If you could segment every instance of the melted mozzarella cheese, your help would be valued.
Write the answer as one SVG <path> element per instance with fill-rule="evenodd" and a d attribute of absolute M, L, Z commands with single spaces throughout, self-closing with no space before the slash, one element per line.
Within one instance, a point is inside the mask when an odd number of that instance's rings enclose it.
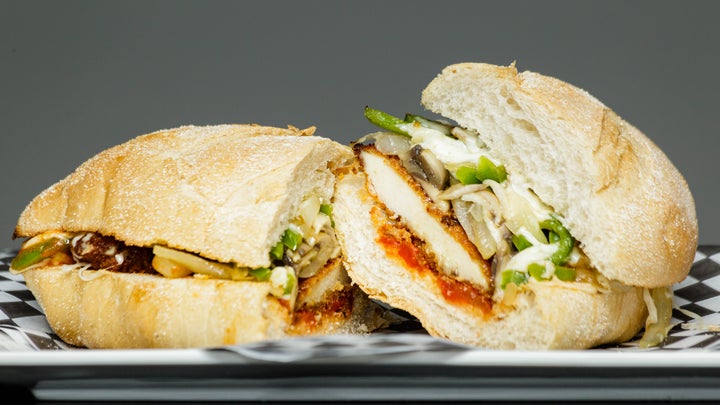
<path fill-rule="evenodd" d="M 537 244 L 523 250 L 514 255 L 503 267 L 500 272 L 503 270 L 508 269 L 520 271 L 526 271 L 529 265 L 535 263 L 547 265 L 549 257 L 554 254 L 558 247 L 558 244 Z"/>
<path fill-rule="evenodd" d="M 410 132 L 412 139 L 412 144 L 417 144 L 431 151 L 448 169 L 452 171 L 461 166 L 472 165 L 477 165 L 478 161 L 481 156 L 487 156 L 487 151 L 476 143 L 472 142 L 464 142 L 458 139 L 451 138 L 440 132 L 429 128 L 421 127 L 414 127 Z"/>

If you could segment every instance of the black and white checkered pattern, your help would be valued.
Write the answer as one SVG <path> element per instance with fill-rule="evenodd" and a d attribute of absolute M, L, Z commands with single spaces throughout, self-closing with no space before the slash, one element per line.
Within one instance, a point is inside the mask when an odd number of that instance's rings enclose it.
<path fill-rule="evenodd" d="M 713 350 L 720 350 L 720 246 L 701 246 L 697 251 L 694 264 L 688 277 L 674 287 L 676 309 L 673 314 L 673 322 L 675 325 L 662 349 L 670 349 L 703 348 Z"/>
<path fill-rule="evenodd" d="M 319 337 L 288 339 L 284 341 L 267 341 L 229 348 L 250 358 L 278 361 L 293 361 L 319 358 L 394 353 L 403 353 L 415 351 L 432 352 L 444 351 L 453 352 L 472 349 L 429 337 L 416 320 L 401 311 L 397 312 L 408 319 L 367 337 Z M 673 327 L 663 345 L 649 350 L 670 350 L 693 349 L 720 350 L 720 246 L 700 246 L 697 250 L 694 263 L 689 276 L 675 287 L 675 309 L 673 313 Z M 78 348 L 67 345 L 55 335 L 49 326 L 37 302 L 25 285 L 22 276 L 10 274 L 8 268 L 14 252 L 0 251 L 0 350 L 72 350 Z M 623 344 L 603 347 L 595 350 L 639 350 L 636 339 Z M 299 353 L 303 358 L 297 359 Z"/>
<path fill-rule="evenodd" d="M 0 350 L 62 350 L 70 347 L 66 344 L 53 333 L 40 307 L 32 294 L 27 288 L 21 275 L 13 275 L 8 270 L 10 262 L 15 252 L 2 251 L 0 255 Z"/>

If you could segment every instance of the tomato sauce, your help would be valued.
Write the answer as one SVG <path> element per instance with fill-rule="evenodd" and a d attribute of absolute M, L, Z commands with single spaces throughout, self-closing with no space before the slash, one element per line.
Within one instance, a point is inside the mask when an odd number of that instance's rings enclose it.
<path fill-rule="evenodd" d="M 322 322 L 327 322 L 333 319 L 337 318 L 341 319 L 349 317 L 353 309 L 353 298 L 352 289 L 346 289 L 335 294 L 327 300 L 320 304 L 316 305 L 306 306 L 296 309 L 293 315 L 293 327 L 298 330 L 307 331 L 313 331 L 317 329 Z"/>
<path fill-rule="evenodd" d="M 394 257 L 402 261 L 405 267 L 425 276 L 431 277 L 447 302 L 459 306 L 471 306 L 484 314 L 489 314 L 492 309 L 492 302 L 491 298 L 470 284 L 453 279 L 436 271 L 424 251 L 408 240 L 385 233 L 380 235 L 377 240 L 389 256 Z"/>

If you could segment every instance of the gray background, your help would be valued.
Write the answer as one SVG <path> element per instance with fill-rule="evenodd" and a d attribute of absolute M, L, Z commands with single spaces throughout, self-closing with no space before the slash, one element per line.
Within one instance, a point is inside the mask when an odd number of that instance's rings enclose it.
<path fill-rule="evenodd" d="M 374 129 L 361 115 L 366 104 L 397 114 L 421 112 L 420 91 L 445 65 L 466 60 L 506 65 L 516 60 L 518 68 L 552 75 L 586 89 L 644 132 L 662 148 L 686 178 L 695 197 L 702 244 L 720 244 L 720 188 L 716 184 L 720 139 L 717 128 L 720 55 L 718 51 L 720 2 L 708 1 L 440 1 L 247 1 L 157 1 L 77 2 L 0 1 L 0 193 L 0 247 L 17 247 L 21 241 L 10 239 L 18 215 L 32 198 L 97 152 L 141 134 L 185 124 L 254 123 L 277 126 L 318 126 L 318 134 L 346 143 Z M 642 244 L 642 235 L 630 243 Z"/>

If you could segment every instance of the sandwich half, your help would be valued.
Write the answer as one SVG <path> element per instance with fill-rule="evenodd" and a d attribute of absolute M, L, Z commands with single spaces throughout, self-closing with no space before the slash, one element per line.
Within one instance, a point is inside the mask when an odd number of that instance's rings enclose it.
<path fill-rule="evenodd" d="M 641 346 L 657 345 L 667 335 L 672 311 L 672 284 L 683 280 L 690 270 L 697 243 L 698 231 L 694 202 L 686 181 L 663 152 L 637 129 L 585 91 L 557 79 L 531 72 L 518 73 L 514 65 L 508 67 L 466 62 L 446 67 L 422 92 L 422 105 L 441 117 L 435 120 L 410 113 L 401 118 L 367 107 L 366 118 L 384 130 L 367 135 L 354 144 L 359 166 L 339 180 L 334 217 L 350 275 L 369 295 L 414 314 L 430 334 L 470 345 L 506 349 L 582 349 L 631 339 L 645 327 Z"/>
<path fill-rule="evenodd" d="M 383 311 L 350 281 L 343 265 L 332 216 L 332 200 L 336 177 L 353 159 L 348 147 L 313 134 L 315 129 L 277 128 L 254 125 L 216 125 L 212 126 L 186 126 L 142 135 L 98 154 L 32 200 L 20 216 L 13 236 L 27 238 L 13 261 L 11 271 L 21 273 L 54 330 L 66 343 L 91 348 L 177 348 L 221 346 L 289 336 L 337 333 L 367 333 L 386 324 Z"/>

